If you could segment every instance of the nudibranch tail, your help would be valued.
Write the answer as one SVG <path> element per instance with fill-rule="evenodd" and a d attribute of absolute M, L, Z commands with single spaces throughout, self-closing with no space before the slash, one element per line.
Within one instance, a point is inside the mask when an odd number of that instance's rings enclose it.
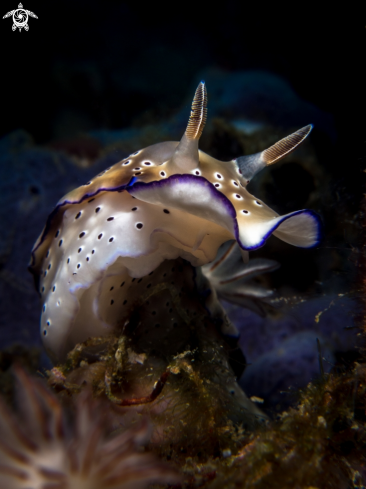
<path fill-rule="evenodd" d="M 170 161 L 170 165 L 177 167 L 182 172 L 190 171 L 199 166 L 198 142 L 203 131 L 207 117 L 207 92 L 205 82 L 201 81 L 197 88 L 193 99 L 191 112 L 187 127 L 185 132 Z"/>
<path fill-rule="evenodd" d="M 247 156 L 238 157 L 235 161 L 238 166 L 244 178 L 249 182 L 253 177 L 253 176 L 267 166 L 272 164 L 290 153 L 296 149 L 298 145 L 302 143 L 310 133 L 313 127 L 311 123 L 288 136 L 282 139 L 262 152 Z"/>
<path fill-rule="evenodd" d="M 203 131 L 206 122 L 207 116 L 207 92 L 205 82 L 201 81 L 198 86 L 196 90 L 192 104 L 191 114 L 189 120 L 185 134 L 189 140 L 199 140 Z"/>

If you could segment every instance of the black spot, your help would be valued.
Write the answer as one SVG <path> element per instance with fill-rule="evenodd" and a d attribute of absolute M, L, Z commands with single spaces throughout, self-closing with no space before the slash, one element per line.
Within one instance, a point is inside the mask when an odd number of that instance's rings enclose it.
<path fill-rule="evenodd" d="M 145 164 L 144 165 L 148 166 L 152 164 L 151 163 L 147 161 L 143 163 Z"/>
<path fill-rule="evenodd" d="M 53 286 L 52 291 L 55 292 L 56 286 Z"/>
<path fill-rule="evenodd" d="M 167 308 L 170 304 L 168 301 L 166 304 Z"/>
<path fill-rule="evenodd" d="M 137 207 L 135 207 L 130 210 L 135 211 L 137 210 Z"/>
<path fill-rule="evenodd" d="M 131 162 L 129 160 L 125 162 L 124 165 L 127 165 Z"/>
<path fill-rule="evenodd" d="M 86 183 L 85 186 L 87 186 L 91 184 L 91 181 L 90 181 Z"/>
<path fill-rule="evenodd" d="M 46 254 L 46 258 L 48 258 L 50 251 L 48 250 Z"/>
<path fill-rule="evenodd" d="M 92 251 L 92 254 L 96 253 L 95 252 L 94 248 Z"/>
<path fill-rule="evenodd" d="M 112 299 L 110 303 L 110 305 L 113 305 L 114 304 L 114 300 Z"/>
<path fill-rule="evenodd" d="M 136 168 L 134 168 L 134 171 L 138 171 L 142 169 L 139 167 Z"/>
<path fill-rule="evenodd" d="M 85 232 L 81 232 L 79 235 L 79 238 L 83 238 L 85 236 Z"/>
<path fill-rule="evenodd" d="M 151 287 L 151 283 L 147 285 L 147 288 L 150 288 Z"/>
<path fill-rule="evenodd" d="M 162 211 L 167 214 L 171 213 L 170 212 L 169 210 L 165 209 Z"/>
<path fill-rule="evenodd" d="M 113 285 L 110 289 L 111 292 L 114 288 L 114 287 Z"/>
<path fill-rule="evenodd" d="M 220 184 L 219 183 L 215 183 L 214 186 L 216 187 L 220 187 Z"/>
<path fill-rule="evenodd" d="M 43 311 L 44 313 L 46 309 L 46 305 L 44 305 L 43 307 Z"/>
<path fill-rule="evenodd" d="M 340 444 L 340 449 L 342 453 L 344 456 L 348 456 L 352 451 L 355 447 L 355 444 L 350 440 L 346 440 Z M 358 486 L 361 487 L 363 486 Z"/>
<path fill-rule="evenodd" d="M 81 218 L 80 217 L 81 215 L 81 211 L 80 211 L 76 214 L 75 219 Z"/>
<path fill-rule="evenodd" d="M 78 251 L 79 254 L 82 250 L 82 248 L 79 248 Z"/>
<path fill-rule="evenodd" d="M 143 226 L 143 224 L 141 223 L 137 223 L 136 226 L 137 229 L 141 229 Z"/>
<path fill-rule="evenodd" d="M 153 271 L 148 274 L 150 276 L 155 272 Z"/>
<path fill-rule="evenodd" d="M 43 293 L 45 289 L 44 285 L 41 290 Z"/>
<path fill-rule="evenodd" d="M 120 287 L 124 287 L 123 286 L 125 283 L 126 282 L 122 282 L 120 286 Z"/>
<path fill-rule="evenodd" d="M 114 217 L 109 217 L 107 220 L 107 221 L 111 221 L 114 220 Z"/>
<path fill-rule="evenodd" d="M 94 198 L 91 199 L 87 202 L 90 203 L 94 201 L 96 199 Z"/>
<path fill-rule="evenodd" d="M 142 280 L 142 278 L 140 278 L 137 283 L 140 283 Z"/>
<path fill-rule="evenodd" d="M 136 176 L 140 175 L 142 172 L 136 172 L 135 175 Z"/>
<path fill-rule="evenodd" d="M 113 242 L 114 238 L 115 237 L 111 237 L 109 240 L 109 242 Z"/>
<path fill-rule="evenodd" d="M 102 209 L 99 207 L 97 207 L 95 210 L 96 214 L 97 213 Z"/>
<path fill-rule="evenodd" d="M 247 210 L 242 210 L 242 213 L 247 214 L 250 212 Z"/>
<path fill-rule="evenodd" d="M 134 282 L 136 279 L 134 277 L 131 282 Z"/>
<path fill-rule="evenodd" d="M 103 236 L 103 235 L 101 232 L 98 236 L 99 241 Z"/>
<path fill-rule="evenodd" d="M 133 156 L 137 155 L 139 152 L 138 150 L 137 152 L 133 153 Z"/>
<path fill-rule="evenodd" d="M 46 322 L 47 326 L 50 326 L 50 321 L 49 320 Z"/>
<path fill-rule="evenodd" d="M 31 185 L 30 184 L 29 191 L 30 193 L 34 195 L 38 195 L 40 194 L 40 190 L 37 186 Z"/>
<path fill-rule="evenodd" d="M 78 264 L 77 267 L 78 270 L 81 266 L 81 264 Z"/>
<path fill-rule="evenodd" d="M 67 259 L 67 264 L 71 263 L 70 262 L 70 258 Z"/>
<path fill-rule="evenodd" d="M 242 173 L 241 169 L 238 169 L 239 174 L 243 174 Z"/>
<path fill-rule="evenodd" d="M 195 171 L 196 176 L 197 175 L 200 175 L 200 172 L 199 171 Z"/>
<path fill-rule="evenodd" d="M 160 174 L 161 176 L 165 176 L 167 174 L 163 171 L 161 171 Z"/>
<path fill-rule="evenodd" d="M 221 175 L 217 173 L 216 176 L 219 180 L 220 179 L 223 177 Z"/>
<path fill-rule="evenodd" d="M 48 266 L 48 270 L 52 269 L 51 268 L 51 262 Z"/>
<path fill-rule="evenodd" d="M 60 230 L 57 230 L 56 234 L 55 232 L 55 238 L 57 238 L 59 236 Z"/>
<path fill-rule="evenodd" d="M 124 306 L 127 302 L 127 300 L 124 300 L 123 304 Z"/>
<path fill-rule="evenodd" d="M 59 242 L 59 247 L 61 247 L 63 242 L 62 238 Z"/>
<path fill-rule="evenodd" d="M 88 257 L 86 257 L 86 261 L 88 262 L 90 258 Z"/>
<path fill-rule="evenodd" d="M 43 332 L 44 336 L 48 335 L 47 334 L 47 332 L 45 329 Z"/>
<path fill-rule="evenodd" d="M 238 194 L 236 194 L 235 197 L 239 199 L 242 197 Z"/>
<path fill-rule="evenodd" d="M 237 182 L 234 181 L 233 184 L 238 187 L 239 186 Z"/>

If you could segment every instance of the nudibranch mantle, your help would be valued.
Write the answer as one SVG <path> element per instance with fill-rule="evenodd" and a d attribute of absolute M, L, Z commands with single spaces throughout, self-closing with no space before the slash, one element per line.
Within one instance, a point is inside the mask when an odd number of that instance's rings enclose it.
<path fill-rule="evenodd" d="M 198 150 L 198 142 L 206 119 L 207 99 L 205 84 L 201 82 L 197 88 L 187 129 L 180 142 L 159 143 L 136 152 L 103 172 L 86 184 L 70 192 L 57 203 L 33 249 L 30 269 L 35 276 L 43 302 L 41 331 L 45 346 L 52 355 L 60 358 L 71 345 L 93 336 L 109 334 L 117 324 L 119 318 L 106 322 L 101 311 L 110 276 L 118 276 L 122 285 L 128 277 L 141 278 L 154 271 L 163 261 L 182 257 L 195 266 L 201 266 L 213 261 L 219 248 L 224 242 L 235 239 L 244 253 L 262 246 L 271 234 L 295 246 L 306 247 L 316 246 L 320 238 L 320 220 L 313 211 L 303 210 L 280 216 L 246 190 L 247 183 L 260 170 L 295 149 L 308 135 L 313 126 L 306 126 L 263 152 L 227 162 L 221 162 Z"/>

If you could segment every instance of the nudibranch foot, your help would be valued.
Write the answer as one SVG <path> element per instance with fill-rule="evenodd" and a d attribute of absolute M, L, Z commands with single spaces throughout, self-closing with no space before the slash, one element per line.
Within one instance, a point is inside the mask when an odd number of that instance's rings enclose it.
<path fill-rule="evenodd" d="M 147 288 L 148 282 L 143 280 L 134 286 L 137 280 L 130 284 L 130 295 L 135 298 L 128 314 L 117 327 L 118 333 L 105 337 L 91 338 L 79 344 L 68 354 L 67 361 L 51 371 L 49 381 L 66 398 L 79 396 L 81 390 L 88 386 L 93 389 L 94 396 L 110 400 L 109 408 L 116 423 L 127 426 L 143 414 L 153 421 L 152 445 L 159 450 L 173 449 L 178 451 L 189 442 L 207 456 L 213 456 L 217 446 L 224 445 L 235 449 L 235 443 L 223 428 L 229 424 L 240 427 L 246 433 L 265 420 L 266 416 L 250 401 L 238 385 L 237 381 L 245 367 L 245 358 L 237 346 L 237 340 L 230 330 L 230 324 L 216 297 L 211 285 L 201 272 L 186 261 L 178 259 L 163 262 L 149 279 L 156 273 L 163 279 Z"/>

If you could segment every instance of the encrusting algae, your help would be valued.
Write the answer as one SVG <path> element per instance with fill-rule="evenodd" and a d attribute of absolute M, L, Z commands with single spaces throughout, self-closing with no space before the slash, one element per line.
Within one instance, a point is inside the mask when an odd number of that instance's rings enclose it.
<path fill-rule="evenodd" d="M 313 211 L 303 210 L 280 216 L 246 191 L 246 186 L 258 171 L 294 150 L 310 133 L 312 126 L 306 126 L 260 153 L 224 163 L 198 151 L 198 142 L 206 120 L 207 93 L 203 81 L 197 88 L 187 129 L 180 142 L 161 143 L 136 152 L 61 199 L 50 216 L 32 252 L 31 270 L 42 299 L 41 333 L 46 349 L 57 366 L 48 371 L 45 380 L 31 378 L 18 367 L 19 414 L 24 420 L 20 429 L 5 404 L 1 403 L 0 480 L 10 489 L 143 488 L 152 483 L 186 487 L 229 488 L 361 488 L 365 475 L 365 402 L 366 368 L 360 363 L 344 372 L 327 374 L 301 392 L 298 404 L 273 421 L 256 405 L 261 399 L 248 398 L 237 383 L 246 365 L 245 357 L 238 345 L 238 332 L 227 317 L 218 297 L 265 315 L 268 290 L 251 281 L 257 274 L 275 270 L 279 263 L 265 259 L 249 260 L 248 252 L 263 245 L 271 234 L 290 244 L 306 248 L 318 245 L 320 238 L 320 220 Z"/>
<path fill-rule="evenodd" d="M 165 261 L 155 272 L 166 276 L 167 281 L 150 288 L 145 297 L 140 296 L 134 310 L 119 336 L 93 338 L 76 347 L 70 352 L 64 365 L 56 367 L 50 372 L 49 382 L 66 401 L 72 396 L 77 396 L 83 385 L 91 385 L 95 396 L 110 400 L 110 408 L 117 422 L 125 427 L 135 422 L 145 413 L 153 422 L 151 444 L 157 450 L 166 454 L 174 451 L 178 453 L 199 447 L 204 457 L 208 455 L 219 456 L 222 450 L 222 443 L 232 446 L 230 427 L 239 424 L 251 429 L 266 418 L 246 396 L 237 384 L 236 378 L 245 366 L 245 358 L 235 344 L 224 340 L 218 327 L 227 318 L 221 317 L 212 318 L 205 309 L 205 297 L 200 299 L 193 279 L 196 270 L 182 259 L 172 261 Z M 174 321 L 170 328 L 164 328 L 165 323 L 157 313 L 151 321 L 151 313 L 158 310 L 160 304 L 164 305 L 163 314 L 168 308 Z M 174 273 L 176 277 L 174 287 L 170 279 Z"/>

